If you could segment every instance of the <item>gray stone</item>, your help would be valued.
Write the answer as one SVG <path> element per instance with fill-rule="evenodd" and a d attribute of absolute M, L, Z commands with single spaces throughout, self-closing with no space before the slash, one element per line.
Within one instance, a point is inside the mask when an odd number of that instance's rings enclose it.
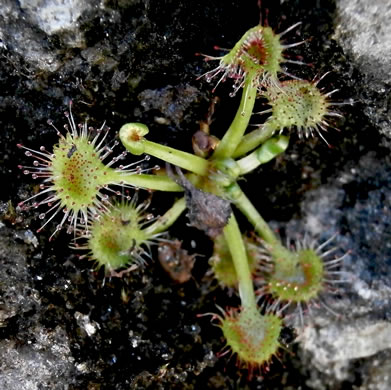
<path fill-rule="evenodd" d="M 49 35 L 55 34 L 65 30 L 71 30 L 79 27 L 78 24 L 78 20 L 84 11 L 90 8 L 90 2 L 71 0 L 19 0 L 20 7 L 28 18 L 42 30 Z"/>
<path fill-rule="evenodd" d="M 391 3 L 387 0 L 375 0 L 369 2 L 365 0 L 337 0 L 338 23 L 336 33 L 336 37 L 344 50 L 352 56 L 362 72 L 371 77 L 380 84 L 391 83 Z"/>
<path fill-rule="evenodd" d="M 23 314 L 34 310 L 40 303 L 39 293 L 32 286 L 27 266 L 26 257 L 27 246 L 17 243 L 21 234 L 24 241 L 24 236 L 20 233 L 13 235 L 12 231 L 3 226 L 0 229 L 0 327 L 4 327 L 8 325 L 8 321 Z"/>
<path fill-rule="evenodd" d="M 369 360 L 368 361 L 363 370 L 366 374 L 363 383 L 359 388 L 359 390 L 389 390 L 391 387 L 391 350 L 386 351 L 386 352 L 379 354 L 374 358 Z"/>
<path fill-rule="evenodd" d="M 365 0 L 337 0 L 337 22 L 335 37 L 348 56 L 354 60 L 352 64 L 363 76 L 359 81 L 359 99 L 364 105 L 364 111 L 373 124 L 388 138 L 384 143 L 390 147 L 391 131 L 391 111 L 389 101 L 389 94 L 391 83 L 391 3 L 387 0 L 374 0 L 369 2 Z"/>
<path fill-rule="evenodd" d="M 71 378 L 73 371 L 73 360 L 70 350 L 66 333 L 59 325 L 52 332 L 38 326 L 31 333 L 31 340 L 26 340 L 25 345 L 19 345 L 13 340 L 5 339 L 0 341 L 0 388 L 3 390 L 14 390 L 19 388 L 25 390 L 37 390 L 41 389 L 54 390 L 66 390 L 73 381 Z"/>
<path fill-rule="evenodd" d="M 307 193 L 302 205 L 303 220 L 288 223 L 287 231 L 290 236 L 300 230 L 325 239 L 335 233 L 339 233 L 334 242 L 341 253 L 350 251 L 341 267 L 341 279 L 346 279 L 347 283 L 340 283 L 337 296 L 325 293 L 326 304 L 336 315 L 327 310 L 312 308 L 312 315 L 303 329 L 298 329 L 298 340 L 300 344 L 303 367 L 307 365 L 315 368 L 308 383 L 314 389 L 332 388 L 347 380 L 352 380 L 355 375 L 354 361 L 361 358 L 367 358 L 366 365 L 380 354 L 391 350 L 391 245 L 390 241 L 391 221 L 390 209 L 391 193 L 390 165 L 388 160 L 380 162 L 373 153 L 362 157 L 358 163 L 347 166 L 332 182 Z M 366 380 L 371 384 L 373 380 L 377 385 L 365 386 L 362 389 L 386 389 L 389 379 L 381 369 L 377 369 L 377 380 L 368 375 Z"/>
<path fill-rule="evenodd" d="M 98 3 L 93 1 L 88 2 L 71 0 L 44 0 L 28 1 L 24 0 L 17 2 L 10 0 L 3 0 L 0 10 L 0 34 L 1 46 L 22 56 L 32 69 L 26 69 L 26 72 L 37 69 L 54 73 L 61 65 L 59 48 L 52 48 L 49 39 L 54 35 L 58 35 L 65 47 L 82 47 L 86 44 L 79 23 L 80 16 L 86 11 L 95 9 Z"/>
<path fill-rule="evenodd" d="M 0 390 L 14 390 L 19 388 L 26 390 L 48 389 L 53 390 L 65 390 L 73 382 L 74 360 L 71 354 L 68 337 L 64 329 L 59 325 L 53 330 L 47 329 L 39 323 L 42 300 L 39 293 L 33 286 L 33 280 L 29 272 L 27 260 L 27 252 L 37 244 L 36 238 L 31 241 L 31 231 L 26 236 L 21 232 L 14 232 L 3 225 L 0 229 L 0 327 L 7 329 L 12 334 L 16 327 L 18 331 L 15 337 L 10 336 L 0 340 Z"/>

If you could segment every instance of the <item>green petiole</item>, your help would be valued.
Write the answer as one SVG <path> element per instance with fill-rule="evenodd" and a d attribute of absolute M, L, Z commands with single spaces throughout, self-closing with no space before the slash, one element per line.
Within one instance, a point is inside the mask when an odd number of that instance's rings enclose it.
<path fill-rule="evenodd" d="M 257 307 L 255 299 L 255 294 L 250 269 L 244 244 L 238 224 L 234 215 L 232 214 L 228 223 L 224 229 L 224 236 L 230 251 L 232 259 L 235 269 L 238 281 L 239 295 L 243 309 L 253 309 Z"/>
<path fill-rule="evenodd" d="M 233 159 L 244 155 L 250 151 L 254 149 L 268 140 L 273 135 L 276 130 L 273 126 L 272 127 L 268 121 L 264 125 L 253 131 L 243 136 L 238 146 L 232 155 Z"/>
<path fill-rule="evenodd" d="M 151 225 L 146 228 L 145 231 L 147 234 L 154 235 L 162 232 L 168 229 L 178 218 L 186 208 L 186 204 L 184 196 L 178 200 L 176 200 L 173 206 L 163 215 L 156 221 Z"/>
<path fill-rule="evenodd" d="M 262 237 L 262 239 L 271 245 L 281 247 L 281 243 L 277 237 L 247 197 L 236 183 L 235 188 L 235 196 L 234 203 L 237 208 L 241 211 L 248 220 L 254 227 L 255 231 Z"/>
<path fill-rule="evenodd" d="M 139 155 L 144 153 L 156 157 L 169 163 L 180 167 L 196 174 L 203 176 L 208 173 L 209 166 L 209 162 L 201 157 L 166 146 L 147 140 L 143 137 L 149 132 L 148 127 L 140 123 L 128 123 L 121 127 L 119 134 L 122 143 L 128 151 L 135 155 Z"/>
<path fill-rule="evenodd" d="M 213 155 L 214 159 L 224 158 L 232 156 L 240 142 L 247 127 L 252 114 L 257 92 L 256 79 L 258 77 L 257 72 L 253 71 L 247 74 L 245 80 L 240 105 L 232 123 L 217 147 Z"/>
<path fill-rule="evenodd" d="M 284 152 L 287 148 L 289 143 L 289 137 L 280 135 L 282 136 L 275 137 L 266 141 L 263 145 L 247 156 L 241 159 L 236 161 L 236 162 L 240 168 L 240 176 L 250 172 L 258 167 L 259 165 L 264 164 L 270 161 L 280 154 Z"/>
<path fill-rule="evenodd" d="M 124 174 L 119 171 L 112 170 L 107 173 L 107 184 L 119 184 L 117 185 L 125 184 L 130 185 L 137 188 L 145 188 L 145 189 L 162 191 L 171 192 L 182 192 L 183 188 L 170 178 L 164 175 L 135 174 L 134 173 L 128 174 Z"/>

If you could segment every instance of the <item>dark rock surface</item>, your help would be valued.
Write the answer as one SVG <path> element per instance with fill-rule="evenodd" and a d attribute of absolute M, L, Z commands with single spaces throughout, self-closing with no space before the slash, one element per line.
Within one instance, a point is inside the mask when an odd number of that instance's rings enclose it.
<path fill-rule="evenodd" d="M 127 120 L 147 122 L 153 140 L 191 151 L 191 137 L 208 111 L 211 86 L 197 77 L 212 67 L 195 53 L 213 54 L 213 46 L 231 47 L 246 30 L 259 22 L 258 0 L 201 0 L 186 2 L 147 0 L 86 1 L 60 0 L 15 1 L 5 0 L 0 8 L 0 67 L 1 174 L 2 178 L 0 244 L 0 389 L 51 389 L 333 389 L 385 390 L 390 388 L 391 309 L 390 122 L 390 12 L 387 0 L 372 0 L 369 9 L 364 0 L 262 1 L 262 14 L 278 32 L 301 20 L 303 24 L 285 37 L 289 43 L 307 39 L 306 43 L 288 52 L 293 59 L 300 55 L 312 67 L 287 65 L 288 72 L 307 79 L 332 70 L 322 83 L 326 90 L 341 89 L 332 97 L 338 102 L 356 102 L 338 108 L 345 118 L 337 123 L 341 132 L 330 130 L 326 137 L 332 149 L 319 139 L 294 142 L 283 156 L 248 176 L 243 188 L 260 211 L 285 236 L 295 238 L 306 231 L 322 240 L 338 232 L 335 241 L 342 253 L 350 251 L 343 268 L 349 281 L 327 303 L 339 316 L 318 309 L 303 329 L 297 329 L 298 343 L 293 343 L 294 329 L 287 329 L 282 338 L 289 346 L 268 372 L 249 381 L 244 370 L 239 370 L 228 356 L 216 358 L 224 343 L 220 330 L 199 314 L 216 311 L 215 305 L 234 305 L 238 302 L 206 275 L 212 244 L 203 234 L 187 226 L 184 217 L 172 228 L 171 235 L 184 241 L 185 249 L 198 253 L 192 280 L 182 285 L 175 285 L 156 262 L 121 279 L 105 279 L 102 273 L 93 271 L 87 261 L 78 259 L 68 247 L 69 237 L 63 232 L 49 242 L 53 224 L 40 234 L 33 233 L 40 227 L 39 209 L 21 213 L 16 204 L 34 193 L 34 183 L 16 167 L 31 163 L 15 145 L 20 142 L 34 148 L 44 145 L 49 149 L 58 137 L 46 122 L 50 117 L 59 128 L 70 99 L 79 122 L 89 117 L 91 125 L 100 125 L 105 119 L 115 133 Z M 239 99 L 227 97 L 232 87 L 225 82 L 215 92 L 220 97 L 211 131 L 220 136 L 230 123 Z M 160 213 L 173 201 L 170 194 L 153 195 L 153 212 Z"/>

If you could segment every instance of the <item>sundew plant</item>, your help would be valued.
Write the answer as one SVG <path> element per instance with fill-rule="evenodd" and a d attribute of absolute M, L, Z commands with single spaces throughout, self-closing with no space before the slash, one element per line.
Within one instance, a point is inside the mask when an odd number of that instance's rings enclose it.
<path fill-rule="evenodd" d="M 41 208 L 42 229 L 51 221 L 59 221 L 52 236 L 64 227 L 73 235 L 71 247 L 104 269 L 107 275 L 121 275 L 121 271 L 146 266 L 153 253 L 153 246 L 167 239 L 165 234 L 185 210 L 190 224 L 203 231 L 214 244 L 214 251 L 209 263 L 214 276 L 222 287 L 236 292 L 240 300 L 240 306 L 223 309 L 218 308 L 211 315 L 221 329 L 227 350 L 236 354 L 239 363 L 251 373 L 269 365 L 281 348 L 280 336 L 288 314 L 296 313 L 299 325 L 304 324 L 306 312 L 315 302 L 330 311 L 321 298 L 342 282 L 340 268 L 344 257 L 334 256 L 336 249 L 332 244 L 333 237 L 322 243 L 308 237 L 287 247 L 270 227 L 240 187 L 239 180 L 249 173 L 279 156 L 298 138 L 318 137 L 327 144 L 326 132 L 341 115 L 335 108 L 338 104 L 330 98 L 334 92 L 323 88 L 324 76 L 319 76 L 310 81 L 300 79 L 285 71 L 284 63 L 302 63 L 286 58 L 286 51 L 303 42 L 288 44 L 284 35 L 296 28 L 298 24 L 279 34 L 271 28 L 258 25 L 248 30 L 233 47 L 220 57 L 205 56 L 207 62 L 217 64 L 201 76 L 213 85 L 213 91 L 223 82 L 232 82 L 232 95 L 241 94 L 239 106 L 230 126 L 220 140 L 210 133 L 209 127 L 204 127 L 193 136 L 193 154 L 148 140 L 149 129 L 145 123 L 125 123 L 119 131 L 120 142 L 106 144 L 107 127 L 89 128 L 87 123 L 77 125 L 69 108 L 68 123 L 63 131 L 56 129 L 60 141 L 51 149 L 33 150 L 23 145 L 18 145 L 34 161 L 30 167 L 20 166 L 24 173 L 40 181 L 40 192 L 18 204 L 22 209 Z M 128 196 L 129 189 L 173 192 L 173 206 L 157 218 L 148 213 L 148 205 Z M 254 127 L 249 125 L 257 98 L 266 104 L 264 122 Z M 148 160 L 150 155 L 162 160 L 161 166 L 142 170 L 139 162 Z M 242 214 L 254 231 L 249 236 L 237 222 L 237 213 Z M 140 157 L 136 163 L 125 163 L 128 153 Z"/>

